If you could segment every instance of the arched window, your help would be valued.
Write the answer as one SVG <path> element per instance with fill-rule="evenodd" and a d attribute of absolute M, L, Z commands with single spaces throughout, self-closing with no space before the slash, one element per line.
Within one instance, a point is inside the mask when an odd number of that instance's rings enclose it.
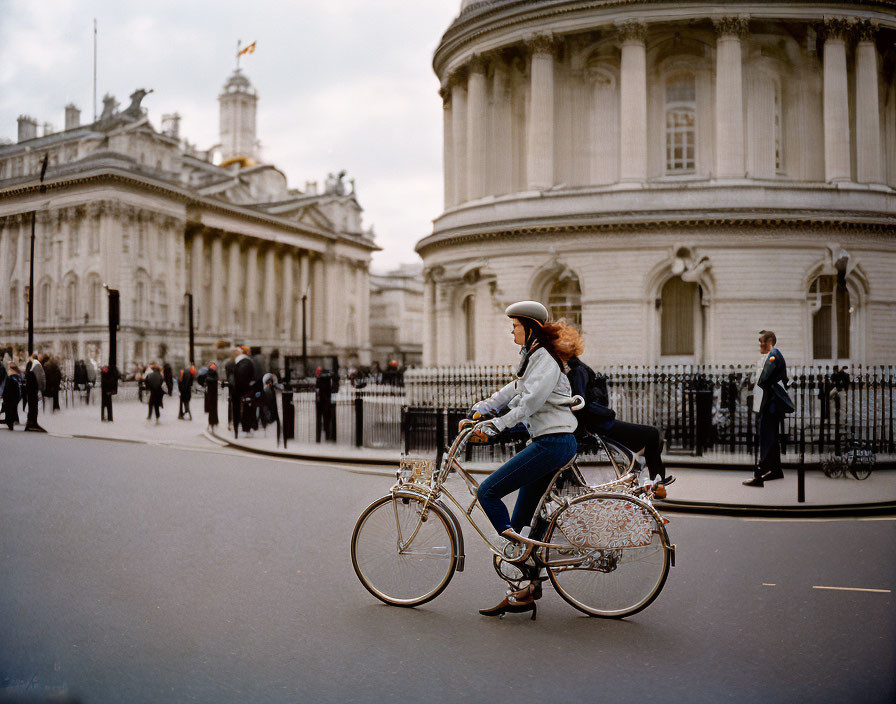
<path fill-rule="evenodd" d="M 167 290 L 164 281 L 158 280 L 154 286 L 154 301 L 152 314 L 157 317 L 156 319 L 164 326 L 169 326 L 171 322 L 168 317 L 169 313 Z"/>
<path fill-rule="evenodd" d="M 66 280 L 64 292 L 64 320 L 67 322 L 75 322 L 78 314 L 78 284 L 77 277 L 71 276 Z"/>
<path fill-rule="evenodd" d="M 684 281 L 679 277 L 674 277 L 665 283 L 661 292 L 661 356 L 692 356 L 696 354 L 697 315 L 699 311 L 700 293 L 698 284 Z"/>
<path fill-rule="evenodd" d="M 101 316 L 101 305 L 102 287 L 100 279 L 96 274 L 92 274 L 88 277 L 87 290 L 87 315 L 90 322 L 95 324 L 100 322 Z"/>
<path fill-rule="evenodd" d="M 809 301 L 812 313 L 813 349 L 813 356 L 815 360 L 846 359 L 850 358 L 850 326 L 853 309 L 850 302 L 850 294 L 845 284 L 838 284 L 836 275 L 822 275 L 813 280 L 810 286 Z"/>
<path fill-rule="evenodd" d="M 549 290 L 547 298 L 548 306 L 552 320 L 558 320 L 562 318 L 568 323 L 581 329 L 582 321 L 581 289 L 578 277 L 567 269 L 553 284 Z"/>
<path fill-rule="evenodd" d="M 693 73 L 688 71 L 679 71 L 667 77 L 665 88 L 665 141 L 666 147 L 665 174 L 683 174 L 695 172 L 696 156 L 696 98 L 695 77 Z"/>
<path fill-rule="evenodd" d="M 475 298 L 472 294 L 464 299 L 462 308 L 464 319 L 465 343 L 465 361 L 471 362 L 475 360 Z"/>

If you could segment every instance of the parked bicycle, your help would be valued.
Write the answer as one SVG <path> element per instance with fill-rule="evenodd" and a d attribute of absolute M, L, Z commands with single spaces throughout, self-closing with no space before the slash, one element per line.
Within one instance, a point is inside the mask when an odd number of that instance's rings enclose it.
<path fill-rule="evenodd" d="M 834 478 L 845 477 L 848 473 L 858 480 L 863 480 L 868 478 L 873 470 L 876 459 L 874 451 L 866 441 L 857 440 L 850 435 L 845 438 L 845 451 L 841 454 L 832 454 L 822 462 L 822 470 L 826 476 Z"/>
<path fill-rule="evenodd" d="M 574 458 L 555 474 L 538 506 L 528 536 L 543 542 L 542 546 L 525 545 L 496 534 L 477 501 L 478 482 L 460 465 L 461 454 L 474 431 L 470 423 L 461 429 L 444 458 L 428 459 L 403 458 L 392 490 L 366 507 L 356 522 L 351 539 L 352 564 L 360 581 L 371 594 L 387 604 L 405 607 L 419 606 L 441 595 L 455 573 L 463 571 L 465 558 L 463 531 L 452 505 L 467 521 L 492 552 L 495 572 L 512 587 L 519 590 L 523 577 L 522 564 L 544 570 L 557 593 L 576 609 L 595 617 L 620 618 L 637 613 L 653 602 L 662 590 L 675 557 L 675 546 L 670 543 L 663 518 L 653 506 L 654 484 L 640 485 L 638 455 L 611 441 L 595 436 L 604 460 L 596 466 L 613 469 L 612 479 L 592 486 Z M 450 491 L 446 484 L 450 476 L 460 477 L 472 499 L 463 498 L 463 486 Z"/>

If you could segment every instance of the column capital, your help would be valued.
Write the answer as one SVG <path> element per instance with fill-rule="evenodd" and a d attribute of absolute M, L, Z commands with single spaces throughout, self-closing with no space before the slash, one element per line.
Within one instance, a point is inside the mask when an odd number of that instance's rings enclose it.
<path fill-rule="evenodd" d="M 616 23 L 616 27 L 618 34 L 620 43 L 634 42 L 638 42 L 642 43 L 646 41 L 647 26 L 643 21 L 634 19 L 628 19 Z"/>
<path fill-rule="evenodd" d="M 447 90 L 450 91 L 455 87 L 466 88 L 468 76 L 468 67 L 464 65 L 452 71 L 447 77 L 445 84 Z"/>
<path fill-rule="evenodd" d="M 870 20 L 865 19 L 855 22 L 854 31 L 855 37 L 858 42 L 868 41 L 869 42 L 873 42 L 879 29 L 878 25 Z"/>
<path fill-rule="evenodd" d="M 471 56 L 467 65 L 470 74 L 475 73 L 485 74 L 487 70 L 489 59 L 487 55 L 480 53 L 473 53 Z"/>
<path fill-rule="evenodd" d="M 837 40 L 847 40 L 854 23 L 850 18 L 839 16 L 825 16 L 823 20 L 816 25 L 816 30 L 826 42 L 828 39 Z"/>
<path fill-rule="evenodd" d="M 749 26 L 749 16 L 745 15 L 739 15 L 735 16 L 724 16 L 712 18 L 712 23 L 718 38 L 728 36 L 732 36 L 742 40 L 747 37 Z"/>
<path fill-rule="evenodd" d="M 523 40 L 524 44 L 532 54 L 553 54 L 557 44 L 557 39 L 552 32 L 542 32 L 533 34 L 526 35 Z"/>

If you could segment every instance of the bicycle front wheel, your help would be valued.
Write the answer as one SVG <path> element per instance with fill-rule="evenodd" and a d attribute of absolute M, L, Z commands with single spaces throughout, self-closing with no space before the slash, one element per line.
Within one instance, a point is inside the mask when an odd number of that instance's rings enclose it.
<path fill-rule="evenodd" d="M 662 520 L 646 503 L 634 497 L 618 494 L 602 493 L 583 497 L 573 502 L 559 514 L 552 527 L 548 542 L 569 547 L 546 549 L 544 557 L 550 580 L 561 597 L 574 607 L 592 616 L 607 618 L 621 618 L 637 613 L 653 602 L 662 590 L 669 572 L 671 549 Z"/>
<path fill-rule="evenodd" d="M 438 506 L 432 504 L 423 512 L 424 500 L 414 495 L 383 496 L 366 508 L 356 523 L 351 540 L 351 551 L 353 567 L 362 585 L 377 598 L 390 605 L 412 607 L 428 602 L 440 594 L 450 582 L 457 565 L 457 546 L 450 520 Z"/>

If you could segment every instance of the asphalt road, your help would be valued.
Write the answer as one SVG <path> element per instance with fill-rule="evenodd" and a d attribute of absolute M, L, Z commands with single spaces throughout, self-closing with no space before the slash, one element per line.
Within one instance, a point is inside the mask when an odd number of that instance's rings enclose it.
<path fill-rule="evenodd" d="M 352 702 L 533 701 L 794 702 L 896 702 L 896 522 L 889 520 L 782 521 L 675 516 L 668 530 L 678 547 L 677 564 L 657 602 L 624 622 L 586 618 L 547 589 L 535 623 L 517 614 L 501 620 L 478 616 L 477 609 L 497 602 L 504 593 L 484 549 L 467 530 L 467 567 L 438 599 L 415 610 L 381 605 L 362 588 L 352 570 L 348 545 L 354 521 L 365 505 L 388 489 L 389 479 L 289 461 L 104 441 L 74 440 L 3 431 L 0 442 L 0 695 L 70 693 L 86 704 L 113 702 Z M 890 591 L 822 590 L 819 586 Z"/>

